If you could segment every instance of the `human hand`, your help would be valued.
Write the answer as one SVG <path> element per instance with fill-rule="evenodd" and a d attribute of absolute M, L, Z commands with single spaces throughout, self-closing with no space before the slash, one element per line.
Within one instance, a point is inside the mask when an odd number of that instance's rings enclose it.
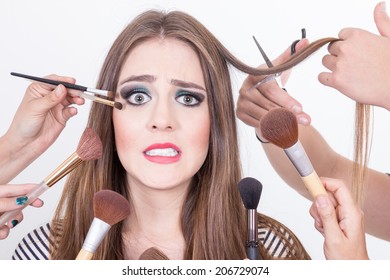
<path fill-rule="evenodd" d="M 42 83 L 34 82 L 27 89 L 23 99 L 6 134 L 1 137 L 1 149 L 3 149 L 0 160 L 0 183 L 7 183 L 22 170 L 45 151 L 57 138 L 70 118 L 77 114 L 77 109 L 70 105 L 75 104 L 80 105 L 84 104 L 84 99 L 73 95 L 67 94 L 67 89 L 62 85 L 54 86 Z M 50 75 L 48 78 L 71 83 L 76 82 L 73 78 Z"/>
<path fill-rule="evenodd" d="M 33 184 L 22 184 L 18 185 L 0 185 L 0 216 L 4 212 L 13 210 L 19 208 L 23 207 L 23 203 L 26 194 L 30 192 L 30 191 L 37 186 Z M 7 238 L 9 234 L 10 229 L 14 227 L 23 220 L 23 215 L 21 211 L 20 213 L 11 220 L 7 222 L 7 225 L 0 225 L 0 240 Z M 40 207 L 43 205 L 43 201 L 38 198 L 29 205 L 36 207 Z"/>
<path fill-rule="evenodd" d="M 323 57 L 323 65 L 332 72 L 323 72 L 319 74 L 318 79 L 323 84 L 334 88 L 355 101 L 366 104 L 380 106 L 390 110 L 390 69 L 388 66 L 390 62 L 390 19 L 386 12 L 385 2 L 381 2 L 376 5 L 374 12 L 374 18 L 378 31 L 382 36 L 360 29 L 354 28 L 346 28 L 341 30 L 339 34 L 340 41 L 337 41 L 329 45 L 328 49 L 329 53 Z"/>
<path fill-rule="evenodd" d="M 315 199 L 310 209 L 310 213 L 315 221 L 315 227 L 324 237 L 324 252 L 326 259 L 368 259 L 365 238 L 364 216 L 362 211 L 353 200 L 349 190 L 341 180 L 326 178 L 320 178 L 329 195 L 318 195 Z"/>
<path fill-rule="evenodd" d="M 264 76 L 255 76 L 249 75 L 245 80 L 239 92 L 239 97 L 238 97 L 236 114 L 238 118 L 248 125 L 254 127 L 258 136 L 261 137 L 260 129 L 258 129 L 261 118 L 270 110 L 274 108 L 283 107 L 291 110 L 297 117 L 298 123 L 305 125 L 309 125 L 311 120 L 309 115 L 302 111 L 302 106 L 299 102 L 289 95 L 286 91 L 279 87 L 276 81 L 270 81 L 262 84 L 256 87 L 255 85 L 265 78 Z M 284 62 L 291 56 L 290 52 L 290 48 L 289 48 L 281 54 L 278 58 L 273 61 L 273 65 L 278 65 Z M 302 39 L 296 46 L 297 53 L 303 48 L 308 45 L 308 39 Z M 263 65 L 258 68 L 264 68 L 267 66 Z"/>

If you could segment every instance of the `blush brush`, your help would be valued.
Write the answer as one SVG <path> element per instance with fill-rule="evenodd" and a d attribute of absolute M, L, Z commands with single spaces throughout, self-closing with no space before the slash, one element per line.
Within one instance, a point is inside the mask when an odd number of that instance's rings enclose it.
<path fill-rule="evenodd" d="M 287 109 L 281 108 L 277 108 L 269 111 L 260 121 L 260 127 L 263 137 L 275 145 L 283 149 L 293 165 L 294 165 L 307 189 L 313 198 L 320 194 L 327 194 L 327 193 L 312 165 L 298 137 L 298 124 L 295 115 Z"/>
<path fill-rule="evenodd" d="M 78 91 L 78 96 L 88 99 L 92 101 L 113 107 L 117 109 L 121 110 L 123 107 L 122 103 L 102 98 L 94 95 L 96 94 L 108 97 L 110 91 L 98 89 L 91 88 L 83 86 L 55 80 L 28 75 L 14 72 L 9 73 L 13 76 L 19 77 L 40 82 L 57 86 L 61 84 L 66 88 L 76 90 Z"/>
<path fill-rule="evenodd" d="M 95 193 L 93 200 L 94 217 L 84 242 L 82 248 L 76 258 L 76 260 L 91 260 L 96 250 L 112 226 L 125 219 L 130 213 L 130 205 L 127 199 L 118 193 L 110 190 L 102 190 Z"/>
<path fill-rule="evenodd" d="M 28 205 L 38 198 L 38 197 L 66 175 L 73 170 L 83 161 L 98 159 L 102 156 L 102 143 L 100 139 L 94 131 L 90 128 L 86 128 L 83 133 L 81 137 L 76 151 L 70 156 L 50 174 L 38 185 L 31 191 L 25 196 L 27 200 L 25 202 L 22 207 L 9 211 L 5 212 L 0 218 L 0 226 L 5 224 L 13 218 L 23 209 Z"/>

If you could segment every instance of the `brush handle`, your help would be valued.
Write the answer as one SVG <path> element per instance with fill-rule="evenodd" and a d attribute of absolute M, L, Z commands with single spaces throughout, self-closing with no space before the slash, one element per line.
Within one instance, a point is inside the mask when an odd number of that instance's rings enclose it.
<path fill-rule="evenodd" d="M 5 212 L 0 218 L 0 226 L 4 225 L 5 224 L 12 219 L 20 212 L 35 200 L 43 193 L 49 188 L 45 182 L 45 180 L 38 185 L 31 191 L 26 195 L 28 199 L 27 200 L 25 204 L 21 207 L 10 211 Z"/>
<path fill-rule="evenodd" d="M 107 105 L 113 107 L 114 107 L 115 102 L 110 100 L 104 99 L 93 95 L 87 94 L 86 90 L 85 92 L 80 93 L 79 96 L 90 100 L 101 104 Z"/>
<path fill-rule="evenodd" d="M 69 89 L 73 89 L 83 91 L 87 91 L 87 87 L 82 86 L 65 82 L 53 80 L 51 79 L 38 77 L 24 74 L 13 72 L 9 73 L 14 76 L 28 79 L 53 85 L 58 85 L 62 84 L 65 87 Z"/>
<path fill-rule="evenodd" d="M 84 249 L 81 249 L 75 260 L 91 260 L 93 256 L 93 253 L 90 252 Z"/>
<path fill-rule="evenodd" d="M 72 89 L 82 91 L 90 92 L 90 93 L 102 95 L 108 97 L 108 90 L 104 90 L 91 88 L 75 84 L 73 84 L 61 81 L 53 80 L 51 79 L 38 77 L 19 73 L 13 72 L 9 73 L 13 76 L 19 77 L 44 83 L 54 85 L 60 85 L 60 84 L 69 89 Z"/>
<path fill-rule="evenodd" d="M 89 229 L 81 250 L 76 258 L 76 260 L 87 260 L 91 259 L 94 253 L 108 232 L 111 227 L 111 225 L 100 219 L 96 217 L 94 217 L 94 218 Z"/>
<path fill-rule="evenodd" d="M 250 246 L 248 247 L 247 248 L 247 256 L 249 260 L 257 260 L 259 259 L 258 246 Z"/>
<path fill-rule="evenodd" d="M 316 198 L 317 195 L 323 194 L 327 195 L 327 193 L 318 176 L 314 169 L 313 171 L 310 175 L 303 177 L 301 177 L 307 189 L 310 193 L 314 200 L 315 197 Z"/>

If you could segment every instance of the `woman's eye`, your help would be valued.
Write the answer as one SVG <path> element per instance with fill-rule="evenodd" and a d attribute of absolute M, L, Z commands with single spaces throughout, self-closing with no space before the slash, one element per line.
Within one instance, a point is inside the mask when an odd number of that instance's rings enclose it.
<path fill-rule="evenodd" d="M 176 97 L 176 100 L 180 103 L 187 106 L 194 106 L 198 105 L 201 101 L 198 97 L 193 95 L 189 93 L 185 93 L 187 94 L 182 94 Z"/>
<path fill-rule="evenodd" d="M 151 97 L 146 93 L 138 91 L 139 92 L 134 92 L 129 94 L 127 98 L 126 98 L 129 103 L 135 105 L 140 105 L 149 102 L 151 99 Z"/>

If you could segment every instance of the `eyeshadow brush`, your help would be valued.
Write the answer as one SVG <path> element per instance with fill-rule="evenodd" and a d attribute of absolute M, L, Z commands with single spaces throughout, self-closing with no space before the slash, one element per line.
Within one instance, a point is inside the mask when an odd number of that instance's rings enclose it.
<path fill-rule="evenodd" d="M 43 193 L 66 175 L 73 170 L 83 161 L 96 159 L 102 157 L 102 144 L 100 138 L 96 134 L 91 128 L 86 128 L 81 137 L 76 151 L 70 156 L 50 174 L 38 185 L 31 191 L 25 196 L 27 200 L 22 207 L 3 213 L 0 217 L 0 226 L 4 225 L 19 213 L 23 209 L 30 204 L 35 200 Z"/>
<path fill-rule="evenodd" d="M 73 89 L 81 92 L 76 95 L 84 98 L 103 104 L 113 107 L 117 109 L 121 110 L 123 107 L 122 103 L 109 100 L 96 96 L 94 95 L 96 94 L 108 97 L 110 91 L 98 89 L 90 88 L 83 86 L 55 80 L 28 75 L 14 72 L 9 73 L 13 76 L 19 77 L 40 82 L 53 85 L 60 85 L 60 84 L 69 89 Z"/>

